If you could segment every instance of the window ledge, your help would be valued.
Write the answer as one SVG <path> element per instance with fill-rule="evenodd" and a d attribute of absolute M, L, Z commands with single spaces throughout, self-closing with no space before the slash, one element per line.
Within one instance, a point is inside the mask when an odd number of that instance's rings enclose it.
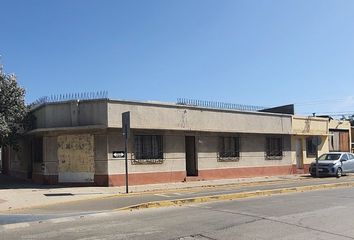
<path fill-rule="evenodd" d="M 266 156 L 265 159 L 268 160 L 282 160 L 283 158 L 283 156 Z"/>
<path fill-rule="evenodd" d="M 164 160 L 165 159 L 135 159 L 131 160 L 132 165 L 142 165 L 157 164 L 162 164 Z"/>
<path fill-rule="evenodd" d="M 240 157 L 218 157 L 218 162 L 238 162 L 240 159 Z"/>

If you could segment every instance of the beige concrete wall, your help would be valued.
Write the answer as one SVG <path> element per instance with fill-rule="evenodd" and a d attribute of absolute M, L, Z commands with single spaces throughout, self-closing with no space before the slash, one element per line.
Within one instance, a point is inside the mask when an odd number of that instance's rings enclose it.
<path fill-rule="evenodd" d="M 291 150 L 292 148 L 291 154 L 292 164 L 295 165 L 296 165 L 296 140 L 299 139 L 302 141 L 302 154 L 303 164 L 309 164 L 315 160 L 315 157 L 307 157 L 306 144 L 306 139 L 312 136 L 304 136 L 299 135 L 295 136 L 292 136 L 291 139 Z M 322 142 L 318 147 L 318 154 L 319 156 L 325 153 L 329 152 L 328 137 L 329 136 L 321 136 Z"/>
<path fill-rule="evenodd" d="M 126 111 L 131 111 L 131 128 L 138 129 L 174 130 L 193 131 L 222 132 L 257 133 L 291 134 L 291 116 L 262 113 L 227 111 L 206 109 L 166 105 L 159 105 L 138 103 L 118 102 L 108 102 L 108 127 L 121 128 L 121 114 Z"/>
<path fill-rule="evenodd" d="M 354 127 L 351 127 L 351 147 L 353 154 L 354 152 L 354 141 L 353 143 L 354 139 Z"/>
<path fill-rule="evenodd" d="M 10 154 L 9 158 L 10 160 L 9 165 L 9 169 L 12 175 L 17 176 L 22 178 L 26 178 L 29 170 L 29 166 L 31 158 L 30 155 L 30 146 L 31 145 L 27 144 L 28 139 L 27 138 L 23 138 L 19 140 L 18 145 L 18 149 L 10 148 Z"/>
<path fill-rule="evenodd" d="M 309 117 L 293 116 L 292 124 L 293 134 L 291 141 L 291 150 L 292 150 L 291 154 L 292 164 L 296 166 L 296 142 L 299 138 L 302 142 L 302 154 L 303 164 L 309 164 L 316 159 L 313 157 L 307 157 L 306 144 L 306 139 L 313 136 L 321 136 L 322 142 L 320 146 L 318 147 L 319 151 L 319 155 L 320 155 L 329 151 L 328 141 L 329 127 L 329 120 L 326 118 L 313 117 Z"/>
<path fill-rule="evenodd" d="M 237 136 L 241 137 L 240 138 L 240 159 L 237 161 L 224 162 L 222 161 L 217 161 L 219 135 L 215 136 L 199 136 L 197 141 L 198 157 L 198 170 L 217 169 L 224 168 L 251 167 L 276 166 L 291 165 L 290 138 L 290 136 L 283 136 L 283 156 L 282 160 L 265 160 L 265 143 L 267 135 L 246 134 L 242 134 Z"/>
<path fill-rule="evenodd" d="M 292 132 L 293 134 L 306 135 L 324 135 L 328 134 L 328 119 L 324 118 L 312 117 L 307 117 L 293 116 L 292 123 Z"/>
<path fill-rule="evenodd" d="M 282 160 L 265 160 L 265 138 L 270 135 L 256 134 L 239 134 L 241 146 L 241 156 L 239 161 L 222 162 L 218 161 L 217 154 L 218 156 L 219 137 L 224 135 L 215 133 L 206 135 L 200 134 L 196 134 L 196 147 L 198 162 L 198 170 L 221 169 L 243 167 L 285 166 L 291 165 L 290 136 L 283 136 L 284 154 Z M 134 151 L 133 138 L 130 138 L 128 159 L 129 161 L 129 173 L 167 172 L 178 171 L 186 171 L 185 148 L 185 136 L 176 133 L 173 135 L 163 135 L 164 147 L 164 162 L 161 164 L 150 164 L 132 165 L 132 152 Z M 108 174 L 125 174 L 124 159 L 113 159 L 112 154 L 113 150 L 124 150 L 123 136 L 119 133 L 108 135 Z"/>
<path fill-rule="evenodd" d="M 47 136 L 43 138 L 43 150 L 44 154 L 43 159 L 43 174 L 46 175 L 58 175 L 58 156 L 57 151 L 58 153 L 58 147 L 57 136 Z M 41 169 L 41 166 L 37 167 L 37 168 Z M 39 173 L 42 173 L 42 170 L 40 170 Z"/>
<path fill-rule="evenodd" d="M 330 120 L 329 123 L 329 129 L 338 130 L 346 130 L 350 131 L 351 130 L 351 126 L 349 121 L 335 120 Z"/>
<path fill-rule="evenodd" d="M 59 104 L 49 104 L 39 108 L 39 109 L 34 111 L 34 114 L 36 118 L 36 127 L 39 128 L 63 127 L 67 127 L 72 126 L 71 115 L 71 107 L 70 103 L 63 103 Z"/>
<path fill-rule="evenodd" d="M 103 125 L 107 126 L 107 102 L 105 101 L 83 101 L 79 103 L 79 124 L 80 126 L 91 125 Z"/>
<path fill-rule="evenodd" d="M 36 128 L 46 128 L 69 127 L 81 126 L 94 125 L 103 125 L 107 126 L 107 102 L 103 100 L 98 100 L 96 101 L 70 101 L 66 102 L 56 103 L 47 104 L 36 109 L 33 112 L 36 118 Z"/>
<path fill-rule="evenodd" d="M 135 103 L 133 102 L 111 101 L 100 100 L 94 101 L 72 101 L 57 103 L 47 104 L 34 110 L 34 113 L 37 119 L 37 128 L 47 128 L 68 127 L 94 125 L 102 125 L 115 128 L 121 128 L 121 114 L 126 111 L 131 111 L 131 127 L 137 129 L 175 130 L 192 131 L 221 132 L 258 133 L 289 134 L 291 131 L 291 116 L 287 115 L 264 113 L 233 111 L 199 108 L 168 104 Z"/>
<path fill-rule="evenodd" d="M 134 147 L 134 142 L 133 137 L 130 138 L 128 150 L 128 165 L 129 173 L 139 173 L 162 172 L 185 171 L 185 155 L 184 136 L 171 135 L 163 136 L 164 150 L 164 160 L 162 164 L 132 164 L 133 155 Z M 113 151 L 124 151 L 124 140 L 121 133 L 117 131 L 117 133 L 108 135 L 108 174 L 125 174 L 125 159 L 123 158 L 117 159 L 113 158 Z"/>
<path fill-rule="evenodd" d="M 102 175 L 106 175 L 108 172 L 108 136 L 105 134 L 98 134 L 94 136 L 94 152 L 95 170 L 95 174 Z"/>

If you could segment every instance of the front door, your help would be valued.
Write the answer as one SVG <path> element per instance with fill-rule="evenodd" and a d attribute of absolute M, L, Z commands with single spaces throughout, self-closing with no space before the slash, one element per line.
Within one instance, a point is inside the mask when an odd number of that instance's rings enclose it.
<path fill-rule="evenodd" d="M 296 165 L 298 169 L 302 169 L 303 167 L 303 154 L 302 143 L 302 139 L 296 139 Z"/>
<path fill-rule="evenodd" d="M 195 144 L 195 137 L 193 136 L 186 136 L 185 139 L 186 160 L 186 168 L 187 176 L 198 176 L 197 165 L 196 157 Z"/>

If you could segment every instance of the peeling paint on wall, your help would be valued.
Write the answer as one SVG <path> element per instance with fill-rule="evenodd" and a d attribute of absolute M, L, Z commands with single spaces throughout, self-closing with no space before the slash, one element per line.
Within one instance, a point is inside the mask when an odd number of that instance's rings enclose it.
<path fill-rule="evenodd" d="M 87 134 L 81 134 L 79 135 L 66 135 L 58 136 L 57 140 L 58 146 L 58 159 L 59 163 L 58 167 L 59 173 L 59 182 L 94 182 L 94 152 L 93 148 L 94 144 L 94 139 L 93 135 Z"/>

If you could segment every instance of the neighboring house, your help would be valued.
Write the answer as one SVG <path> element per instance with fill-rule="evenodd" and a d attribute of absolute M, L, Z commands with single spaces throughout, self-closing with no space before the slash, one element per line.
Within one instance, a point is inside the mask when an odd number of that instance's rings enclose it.
<path fill-rule="evenodd" d="M 129 183 L 133 185 L 140 184 L 172 182 L 195 180 L 231 178 L 289 174 L 305 168 L 314 158 L 314 152 L 308 141 L 315 136 L 320 136 L 323 141 L 319 147 L 320 153 L 328 151 L 329 120 L 315 117 L 303 118 L 290 114 L 272 113 L 268 111 L 282 112 L 283 108 L 266 109 L 262 112 L 202 107 L 168 103 L 143 102 L 98 99 L 45 103 L 31 110 L 36 117 L 35 127 L 20 141 L 21 149 L 17 152 L 6 148 L 4 171 L 8 174 L 24 178 L 30 178 L 36 182 L 48 184 L 84 184 L 104 186 L 120 186 L 125 184 L 125 164 L 124 157 L 114 156 L 114 152 L 124 152 L 124 138 L 122 134 L 122 112 L 130 111 L 130 121 L 131 132 L 128 144 L 128 155 Z"/>
<path fill-rule="evenodd" d="M 349 121 L 335 120 L 327 116 L 319 117 L 307 117 L 293 116 L 292 127 L 293 131 L 292 142 L 292 156 L 294 167 L 294 172 L 301 173 L 308 173 L 310 163 L 316 159 L 316 154 L 320 155 L 327 152 L 343 151 L 348 152 L 350 151 L 351 135 L 351 127 Z M 319 137 L 320 143 L 318 146 L 318 152 L 313 142 L 315 137 Z"/>
<path fill-rule="evenodd" d="M 351 127 L 351 150 L 353 154 L 354 152 L 354 127 Z"/>
<path fill-rule="evenodd" d="M 329 140 L 329 151 L 336 152 L 340 151 L 349 152 L 351 151 L 351 126 L 349 121 L 340 120 L 336 120 L 330 119 L 329 122 L 329 131 L 330 135 Z"/>
<path fill-rule="evenodd" d="M 308 173 L 309 166 L 311 162 L 315 160 L 317 152 L 316 151 L 316 147 L 313 143 L 314 137 L 318 137 L 321 139 L 320 144 L 317 148 L 318 148 L 318 154 L 321 155 L 321 154 L 329 151 L 328 145 L 329 129 L 329 120 L 325 118 L 317 117 L 307 117 L 293 116 L 292 123 L 292 157 L 294 168 L 294 173 Z"/>

